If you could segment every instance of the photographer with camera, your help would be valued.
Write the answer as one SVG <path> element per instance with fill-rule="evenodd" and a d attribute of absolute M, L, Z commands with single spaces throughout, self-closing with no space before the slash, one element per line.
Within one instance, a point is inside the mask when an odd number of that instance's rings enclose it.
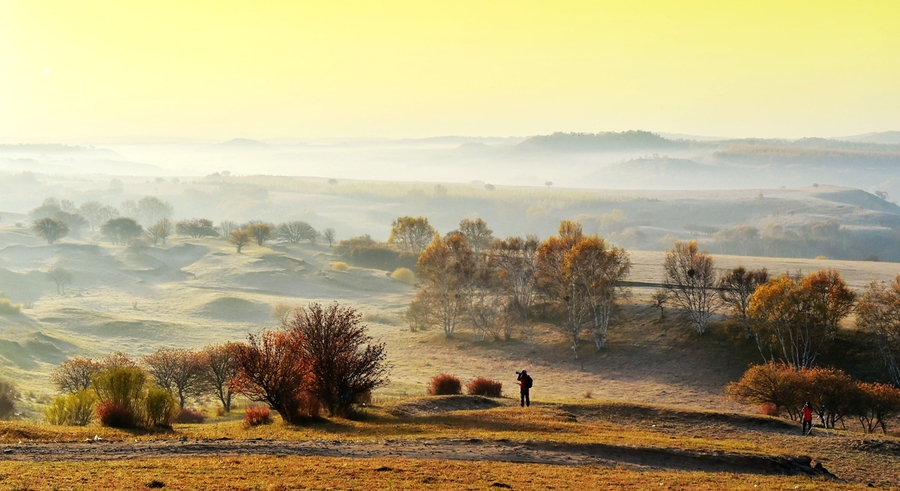
<path fill-rule="evenodd" d="M 517 372 L 517 380 L 520 386 L 520 390 L 521 404 L 522 407 L 530 406 L 530 402 L 529 391 L 533 384 L 532 378 L 528 375 L 526 370 L 522 370 L 521 372 Z"/>

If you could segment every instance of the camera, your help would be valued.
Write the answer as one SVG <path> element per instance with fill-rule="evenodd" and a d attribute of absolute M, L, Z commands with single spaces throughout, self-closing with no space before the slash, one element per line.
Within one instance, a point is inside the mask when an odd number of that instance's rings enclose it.
<path fill-rule="evenodd" d="M 521 375 L 521 372 L 519 371 L 514 372 L 518 375 Z"/>

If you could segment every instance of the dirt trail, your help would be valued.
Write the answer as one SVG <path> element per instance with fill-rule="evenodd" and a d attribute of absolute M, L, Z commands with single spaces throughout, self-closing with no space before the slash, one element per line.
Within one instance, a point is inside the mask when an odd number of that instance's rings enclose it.
<path fill-rule="evenodd" d="M 476 461 L 480 460 L 558 465 L 596 465 L 628 468 L 781 475 L 798 475 L 835 477 L 819 465 L 812 467 L 810 457 L 770 457 L 748 454 L 694 451 L 674 449 L 640 448 L 600 444 L 518 443 L 505 440 L 487 441 L 476 439 L 438 439 L 434 440 L 393 440 L 370 442 L 353 442 L 329 440 L 303 441 L 241 440 L 211 440 L 146 442 L 28 443 L 0 446 L 0 460 L 37 461 L 90 461 L 185 457 L 205 457 L 246 455 L 288 455 L 361 458 L 402 458 Z"/>

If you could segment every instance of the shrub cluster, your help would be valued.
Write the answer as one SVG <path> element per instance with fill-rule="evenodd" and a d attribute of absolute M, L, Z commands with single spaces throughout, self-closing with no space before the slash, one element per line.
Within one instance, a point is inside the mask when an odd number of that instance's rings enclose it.
<path fill-rule="evenodd" d="M 5 380 L 0 380 L 0 419 L 7 419 L 14 414 L 15 404 L 16 399 L 19 397 L 18 391 L 13 383 Z"/>
<path fill-rule="evenodd" d="M 198 424 L 203 423 L 206 419 L 206 415 L 199 411 L 193 409 L 185 408 L 181 409 L 177 416 L 175 417 L 174 422 L 184 424 Z"/>
<path fill-rule="evenodd" d="M 245 416 L 243 424 L 248 427 L 258 426 L 266 424 L 271 424 L 273 421 L 269 407 L 263 406 L 251 406 L 246 409 Z"/>
<path fill-rule="evenodd" d="M 470 395 L 477 395 L 489 397 L 501 397 L 502 387 L 502 383 L 498 381 L 482 377 L 478 377 L 466 383 L 467 393 Z"/>
<path fill-rule="evenodd" d="M 386 271 L 393 271 L 399 268 L 415 269 L 418 255 L 408 252 L 397 250 L 386 243 L 373 240 L 369 235 L 341 240 L 335 248 L 335 253 L 341 256 L 348 262 L 363 267 L 378 269 Z"/>
<path fill-rule="evenodd" d="M 46 419 L 50 424 L 58 425 L 77 426 L 86 426 L 93 420 L 94 414 L 94 406 L 96 402 L 96 395 L 92 390 L 84 389 L 80 389 L 75 392 L 56 397 L 44 411 Z"/>
<path fill-rule="evenodd" d="M 838 423 L 844 425 L 845 419 L 856 418 L 864 431 L 870 433 L 880 427 L 885 434 L 888 421 L 900 414 L 900 390 L 888 384 L 871 384 L 856 381 L 839 369 L 823 368 L 796 369 L 786 363 L 770 363 L 754 366 L 747 370 L 741 379 L 728 385 L 725 390 L 729 397 L 737 400 L 761 405 L 761 410 L 768 414 L 786 413 L 792 420 L 799 418 L 802 407 L 807 401 L 832 427 Z"/>
<path fill-rule="evenodd" d="M 427 389 L 428 395 L 452 395 L 461 394 L 461 383 L 460 379 L 452 375 L 446 374 L 439 374 L 432 378 Z"/>

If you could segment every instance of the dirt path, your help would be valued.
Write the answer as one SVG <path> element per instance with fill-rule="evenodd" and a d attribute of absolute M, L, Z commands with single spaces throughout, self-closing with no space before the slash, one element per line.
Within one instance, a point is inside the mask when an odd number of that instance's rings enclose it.
<path fill-rule="evenodd" d="M 630 447 L 596 444 L 519 443 L 502 440 L 488 441 L 474 439 L 441 439 L 437 440 L 394 440 L 367 442 L 325 441 L 215 440 L 139 442 L 43 443 L 26 443 L 0 446 L 0 460 L 37 461 L 95 461 L 182 457 L 205 457 L 247 455 L 286 455 L 363 458 L 402 458 L 476 461 L 480 460 L 558 465 L 596 465 L 626 468 L 782 475 L 834 476 L 819 465 L 812 467 L 810 457 L 769 457 L 747 454 Z"/>

